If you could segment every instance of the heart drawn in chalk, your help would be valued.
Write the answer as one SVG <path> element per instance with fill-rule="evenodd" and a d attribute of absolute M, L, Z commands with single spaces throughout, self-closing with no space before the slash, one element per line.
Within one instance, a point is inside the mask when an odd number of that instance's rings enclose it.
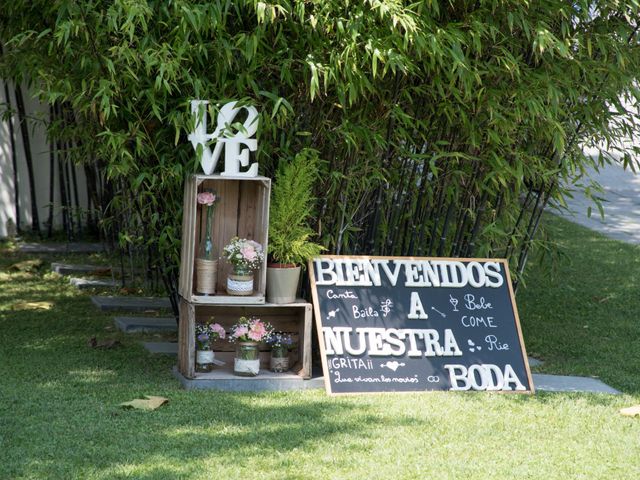
<path fill-rule="evenodd" d="M 471 340 L 469 339 L 467 343 L 468 343 L 469 347 L 469 351 L 473 353 L 476 350 L 481 351 L 482 347 L 477 345 Z"/>
<path fill-rule="evenodd" d="M 400 363 L 396 361 L 387 361 L 386 363 L 382 364 L 381 363 L 381 367 L 386 367 L 394 371 L 394 372 L 401 366 L 405 366 L 405 364 L 404 363 Z"/>

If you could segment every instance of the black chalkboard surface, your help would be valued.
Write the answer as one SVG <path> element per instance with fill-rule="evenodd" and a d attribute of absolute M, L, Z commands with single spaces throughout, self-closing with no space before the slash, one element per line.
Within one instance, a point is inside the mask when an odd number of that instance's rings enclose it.
<path fill-rule="evenodd" d="M 321 256 L 310 261 L 312 291 L 327 393 L 334 394 L 437 390 L 523 392 L 532 393 L 534 389 L 523 342 L 506 260 L 398 257 Z"/>

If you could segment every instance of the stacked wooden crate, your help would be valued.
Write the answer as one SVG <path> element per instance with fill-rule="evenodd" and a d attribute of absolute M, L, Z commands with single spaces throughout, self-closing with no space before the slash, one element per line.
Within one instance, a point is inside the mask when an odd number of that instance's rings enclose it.
<path fill-rule="evenodd" d="M 197 256 L 200 238 L 199 232 L 206 220 L 204 209 L 198 209 L 197 194 L 209 190 L 214 190 L 218 196 L 214 217 L 213 240 L 215 251 L 220 253 L 233 237 L 252 239 L 263 245 L 266 253 L 268 238 L 269 204 L 271 180 L 265 177 L 233 177 L 213 175 L 193 175 L 185 181 L 179 290 L 180 296 L 180 315 L 178 369 L 183 376 L 190 379 L 215 379 L 217 375 L 228 375 L 233 365 L 233 345 L 225 341 L 216 342 L 214 346 L 216 357 L 226 362 L 226 367 L 216 367 L 212 373 L 195 373 L 195 325 L 199 322 L 211 322 L 212 317 L 228 331 L 240 316 L 256 316 L 272 324 L 276 330 L 291 333 L 297 343 L 297 348 L 292 354 L 292 371 L 282 376 L 296 374 L 303 378 L 311 378 L 311 326 L 312 306 L 302 300 L 293 304 L 277 305 L 265 303 L 266 283 L 266 258 L 261 269 L 255 272 L 254 293 L 250 296 L 233 296 L 226 293 L 226 278 L 232 267 L 223 258 L 219 262 L 215 295 L 200 295 L 196 290 L 195 260 Z M 261 368 L 268 368 L 268 353 L 261 353 Z"/>

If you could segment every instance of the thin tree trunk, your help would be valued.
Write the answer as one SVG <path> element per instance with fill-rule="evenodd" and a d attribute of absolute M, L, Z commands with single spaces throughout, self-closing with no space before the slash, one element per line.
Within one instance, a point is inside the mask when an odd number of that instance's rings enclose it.
<path fill-rule="evenodd" d="M 68 237 L 71 242 L 75 237 L 75 229 L 73 215 L 73 204 L 71 186 L 71 176 L 69 166 L 69 159 L 68 155 L 69 149 L 69 144 L 65 142 L 63 145 L 65 152 L 65 160 L 63 165 L 65 172 L 65 189 L 67 196 L 67 215 L 70 235 Z"/>
<path fill-rule="evenodd" d="M 76 218 L 78 230 L 78 236 L 82 238 L 82 216 L 80 204 L 79 200 L 78 187 L 75 164 L 73 164 L 69 167 L 71 168 L 73 189 L 75 205 L 76 213 Z"/>
<path fill-rule="evenodd" d="M 58 171 L 60 194 L 60 199 L 62 215 L 62 220 L 63 228 L 67 234 L 67 237 L 70 238 L 70 224 L 68 216 L 68 210 L 67 193 L 65 187 L 65 182 L 64 155 L 65 157 L 64 147 L 62 142 L 59 138 L 56 142 L 57 157 L 58 163 Z M 57 118 L 61 120 L 61 107 L 56 104 L 55 109 Z"/>
<path fill-rule="evenodd" d="M 37 200 L 36 196 L 35 181 L 30 141 L 22 91 L 20 85 L 15 85 L 15 89 L 16 103 L 19 121 L 25 156 L 25 160 L 27 165 L 29 180 L 32 218 L 32 231 L 40 235 L 40 225 Z"/>
<path fill-rule="evenodd" d="M 47 234 L 48 238 L 52 238 L 54 211 L 54 207 L 55 175 L 55 142 L 51 139 L 48 146 L 50 147 L 49 156 L 50 161 L 49 164 L 49 211 L 47 225 Z M 55 118 L 54 107 L 50 105 L 49 114 L 49 119 L 51 125 Z"/>
<path fill-rule="evenodd" d="M 8 120 L 9 134 L 13 172 L 15 217 L 16 233 L 20 235 L 21 229 L 20 209 L 19 202 L 19 189 L 18 172 L 16 148 L 15 133 L 13 123 L 13 116 L 10 116 Z M 11 110 L 11 101 L 8 81 L 4 80 L 4 90 L 6 102 Z M 0 46 L 0 54 L 2 53 L 1 44 Z"/>

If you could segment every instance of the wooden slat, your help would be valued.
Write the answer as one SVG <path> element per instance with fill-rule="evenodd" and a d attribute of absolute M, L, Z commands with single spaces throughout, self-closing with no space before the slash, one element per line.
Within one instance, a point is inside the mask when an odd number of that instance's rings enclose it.
<path fill-rule="evenodd" d="M 260 238 L 256 237 L 256 231 L 260 226 L 256 224 L 258 217 L 257 209 L 259 208 L 259 184 L 255 182 L 240 182 L 239 187 L 238 230 L 237 234 L 242 238 L 246 238 L 253 239 L 260 242 Z"/>
<path fill-rule="evenodd" d="M 251 296 L 234 296 L 226 294 L 226 282 L 224 290 L 217 289 L 216 295 L 208 296 L 192 296 L 190 300 L 194 303 L 204 305 L 208 304 L 213 305 L 227 305 L 231 304 L 240 305 L 264 305 L 266 298 L 264 295 L 255 294 Z M 220 273 L 218 273 L 218 281 L 220 278 Z"/>
<path fill-rule="evenodd" d="M 224 195 L 221 200 L 220 219 L 221 221 L 220 226 L 219 249 L 221 256 L 224 247 L 228 244 L 231 239 L 238 234 L 239 190 L 240 186 L 238 181 L 223 181 L 216 183 L 221 185 L 221 189 Z M 226 295 L 226 282 L 227 276 L 231 271 L 231 265 L 225 260 L 221 260 L 218 269 L 218 283 L 217 288 L 222 295 Z"/>
<path fill-rule="evenodd" d="M 188 378 L 194 378 L 195 372 L 195 313 L 193 305 L 181 298 L 179 308 L 180 316 L 178 346 L 178 368 L 181 374 Z"/>
<path fill-rule="evenodd" d="M 304 319 L 301 326 L 302 326 L 300 350 L 302 353 L 302 370 L 299 374 L 306 379 L 310 379 L 312 375 L 312 360 L 311 356 L 312 334 L 312 313 L 313 309 L 311 304 L 306 304 L 304 311 Z"/>
<path fill-rule="evenodd" d="M 180 295 L 186 298 L 190 298 L 193 286 L 194 264 L 196 243 L 195 238 L 196 194 L 196 180 L 194 175 L 186 179 L 185 183 L 183 205 L 182 239 L 181 248 L 181 262 L 180 267 L 179 290 Z"/>
<path fill-rule="evenodd" d="M 255 223 L 256 223 L 256 229 L 255 233 L 257 241 L 263 245 L 265 253 L 265 260 L 262 269 L 258 272 L 256 276 L 259 277 L 258 284 L 258 291 L 262 294 L 266 294 L 266 253 L 268 250 L 268 233 L 269 217 L 270 191 L 271 181 L 267 179 L 260 182 L 261 187 L 258 193 L 262 197 L 256 210 L 257 215 Z"/>

